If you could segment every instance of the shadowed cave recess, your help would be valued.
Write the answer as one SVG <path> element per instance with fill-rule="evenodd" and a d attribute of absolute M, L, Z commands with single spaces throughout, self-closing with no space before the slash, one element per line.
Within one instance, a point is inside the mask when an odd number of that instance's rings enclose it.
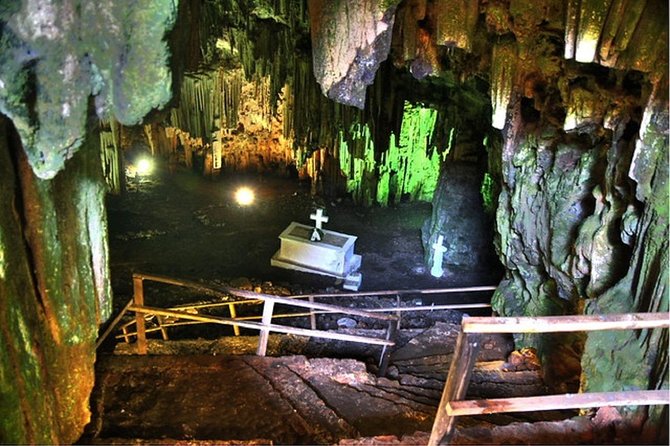
<path fill-rule="evenodd" d="M 464 313 L 481 316 L 549 316 L 668 312 L 668 3 L 656 0 L 133 0 L 8 0 L 0 5 L 0 286 L 0 443 L 175 443 L 427 444 Z M 350 308 L 421 307 L 459 303 L 491 304 L 487 308 L 404 312 L 384 377 L 379 375 L 379 346 L 271 333 L 266 357 L 255 356 L 258 331 L 208 325 L 174 326 L 165 341 L 158 331 L 149 334 L 149 355 L 138 355 L 135 342 L 126 343 L 118 328 L 97 348 L 95 342 L 132 296 L 134 271 L 271 295 L 342 294 L 344 280 L 270 265 L 282 232 L 293 221 L 308 225 L 318 208 L 329 217 L 323 228 L 356 236 L 355 253 L 362 256 L 360 292 L 395 290 L 388 295 L 322 297 L 318 302 Z M 467 398 L 500 398 L 553 394 L 668 389 L 668 329 L 484 336 L 470 382 Z M 668 444 L 668 405 L 650 405 L 458 417 L 453 444 Z M 382 337 L 385 325 L 360 317 L 319 313 L 315 326 L 330 333 Z M 208 295 L 146 284 L 146 304 L 163 308 L 204 302 Z M 491 291 L 434 296 L 406 290 L 491 286 Z M 254 202 L 244 206 L 234 196 L 241 186 L 254 190 Z M 309 318 L 285 318 L 272 322 L 309 329 Z M 240 309 L 240 317 L 261 317 L 261 305 Z"/>

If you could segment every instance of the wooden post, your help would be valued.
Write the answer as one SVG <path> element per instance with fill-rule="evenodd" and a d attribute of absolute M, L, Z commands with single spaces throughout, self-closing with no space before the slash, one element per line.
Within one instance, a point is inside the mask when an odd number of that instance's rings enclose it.
<path fill-rule="evenodd" d="M 123 336 L 125 343 L 129 343 L 130 342 L 128 333 L 128 329 L 125 325 L 124 327 L 122 327 Z"/>
<path fill-rule="evenodd" d="M 378 375 L 381 377 L 385 376 L 388 368 L 390 357 L 391 346 L 386 345 L 382 347 L 379 365 L 379 370 Z M 395 341 L 396 332 L 399 325 L 399 320 L 397 321 L 389 321 L 389 325 L 387 330 L 386 337 L 387 340 Z"/>
<path fill-rule="evenodd" d="M 234 304 L 231 304 L 227 307 L 229 307 L 230 317 L 231 319 L 235 319 L 237 316 L 235 306 Z M 233 331 L 235 336 L 240 336 L 240 330 L 239 326 L 235 325 L 233 327 Z"/>
<path fill-rule="evenodd" d="M 312 330 L 316 330 L 316 316 L 313 308 L 310 308 L 310 327 Z M 309 295 L 311 296 L 308 297 L 309 302 L 313 304 L 314 302 L 314 296 Z"/>
<path fill-rule="evenodd" d="M 267 351 L 267 346 L 269 338 L 269 327 L 272 321 L 272 317 L 274 302 L 270 301 L 265 301 L 263 311 L 262 322 L 263 326 L 268 328 L 263 328 L 260 330 L 259 343 L 257 349 L 257 356 L 265 356 Z"/>
<path fill-rule="evenodd" d="M 398 331 L 400 328 L 401 321 L 402 317 L 401 310 L 401 301 L 400 294 L 396 294 L 396 298 L 397 308 L 396 315 L 398 319 L 397 326 Z"/>
<path fill-rule="evenodd" d="M 137 330 L 137 345 L 136 350 L 137 354 L 146 355 L 147 353 L 146 331 L 144 313 L 136 312 L 135 318 Z M 144 307 L 143 278 L 141 277 L 133 276 L 133 298 L 134 306 L 139 307 Z"/>
<path fill-rule="evenodd" d="M 440 403 L 439 404 L 428 445 L 431 446 L 437 446 L 443 439 L 448 442 L 451 436 L 455 422 L 455 417 L 448 415 L 447 410 L 447 405 L 452 401 L 464 399 L 466 393 L 470 378 L 479 348 L 479 334 L 467 334 L 460 330 L 455 349 Z"/>
<path fill-rule="evenodd" d="M 163 320 L 162 316 L 157 315 L 156 318 L 159 330 L 161 331 L 161 333 L 163 340 L 169 340 L 168 334 L 166 329 L 163 324 Z M 146 334 L 146 329 L 145 332 Z"/>

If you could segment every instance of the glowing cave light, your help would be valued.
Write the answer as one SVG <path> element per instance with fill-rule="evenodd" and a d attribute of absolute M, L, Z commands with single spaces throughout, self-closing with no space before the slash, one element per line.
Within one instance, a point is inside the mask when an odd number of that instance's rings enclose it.
<path fill-rule="evenodd" d="M 151 174 L 153 170 L 154 166 L 152 160 L 148 158 L 142 158 L 137 161 L 136 166 L 136 174 L 139 176 L 147 176 Z"/>
<path fill-rule="evenodd" d="M 247 206 L 252 204 L 254 200 L 255 196 L 254 191 L 247 187 L 240 187 L 235 193 L 235 199 L 238 204 L 242 206 Z"/>

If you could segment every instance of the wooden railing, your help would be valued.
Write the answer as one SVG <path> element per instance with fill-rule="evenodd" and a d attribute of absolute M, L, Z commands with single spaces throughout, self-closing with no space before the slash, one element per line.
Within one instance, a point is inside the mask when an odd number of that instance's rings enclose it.
<path fill-rule="evenodd" d="M 133 276 L 133 299 L 123 310 L 135 312 L 136 338 L 136 350 L 138 354 L 147 354 L 145 315 L 151 315 L 157 318 L 170 318 L 196 322 L 217 324 L 231 326 L 235 329 L 243 328 L 259 330 L 260 334 L 256 355 L 265 356 L 270 332 L 290 334 L 383 346 L 379 363 L 379 374 L 385 374 L 391 346 L 395 345 L 395 337 L 398 320 L 397 316 L 370 312 L 362 310 L 299 300 L 230 288 L 205 286 L 196 282 L 155 275 L 136 273 Z M 388 328 L 384 339 L 273 324 L 272 319 L 275 304 L 318 310 L 330 313 L 337 313 L 374 319 L 388 322 Z M 232 296 L 246 300 L 240 301 L 233 300 L 217 303 L 229 308 L 231 317 L 227 318 L 210 315 L 205 315 L 180 309 L 164 309 L 145 305 L 144 281 L 150 281 L 178 286 L 196 290 L 212 296 L 228 299 Z M 234 308 L 237 303 L 252 302 L 263 302 L 261 322 L 255 322 L 235 317 Z M 159 328 L 167 339 L 165 331 L 170 325 L 160 324 Z M 112 329 L 111 324 L 104 336 Z M 121 314 L 114 321 L 120 320 Z"/>
<path fill-rule="evenodd" d="M 464 317 L 445 385 L 429 441 L 430 446 L 438 445 L 443 441 L 449 442 L 457 416 L 496 413 L 600 407 L 613 406 L 670 404 L 669 390 L 653 390 L 568 394 L 500 399 L 476 400 L 464 400 L 478 350 L 480 334 L 489 333 L 543 333 L 665 328 L 670 327 L 670 313 L 633 313 L 627 314 L 565 316 L 535 317 Z"/>
<path fill-rule="evenodd" d="M 402 312 L 410 312 L 449 310 L 465 310 L 490 308 L 490 303 L 460 303 L 405 306 L 400 306 L 400 297 L 406 295 L 447 295 L 457 293 L 485 292 L 495 290 L 496 286 L 473 286 L 452 288 L 389 290 L 343 293 L 318 293 L 286 296 L 291 299 L 307 299 L 312 303 L 317 299 L 329 298 L 383 296 L 396 297 L 397 305 L 392 307 L 376 308 L 366 308 L 365 312 L 376 313 L 395 313 L 398 318 L 398 330 L 400 326 L 400 317 Z M 236 307 L 240 305 L 258 304 L 259 300 L 245 299 L 219 302 L 202 303 L 174 306 L 165 310 L 183 311 L 196 314 L 203 310 L 220 307 L 228 307 L 230 318 L 240 321 L 262 320 L 262 315 L 254 315 L 238 317 Z M 157 327 L 145 328 L 145 334 L 160 331 L 164 341 L 169 339 L 167 329 L 173 327 L 207 323 L 211 322 L 207 321 L 190 320 L 183 322 L 177 322 L 171 318 L 166 321 L 164 317 L 151 314 L 146 318 L 155 318 Z M 169 278 L 162 276 L 143 274 L 144 277 L 160 278 L 160 282 L 178 285 L 185 284 L 190 288 L 212 296 L 228 299 L 232 296 L 194 282 Z M 273 314 L 272 318 L 282 318 L 310 317 L 310 329 L 316 330 L 316 315 L 333 313 L 333 310 L 317 310 L 310 308 L 308 312 L 295 312 L 280 314 Z M 133 297 L 108 326 L 97 342 L 96 348 L 100 346 L 118 324 L 134 302 Z M 131 326 L 136 324 L 134 320 L 121 325 L 122 334 L 117 335 L 116 339 L 123 339 L 128 343 L 132 337 L 137 336 L 137 332 L 129 331 Z M 236 336 L 240 335 L 239 325 L 233 325 L 233 331 Z"/>

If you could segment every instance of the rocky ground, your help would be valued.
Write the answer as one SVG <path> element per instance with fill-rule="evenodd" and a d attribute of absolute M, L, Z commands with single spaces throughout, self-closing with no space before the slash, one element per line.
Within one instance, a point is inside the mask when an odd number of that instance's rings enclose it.
<path fill-rule="evenodd" d="M 132 270 L 209 281 L 227 281 L 245 279 L 254 283 L 270 282 L 288 287 L 297 292 L 319 290 L 340 286 L 333 278 L 297 272 L 270 266 L 270 259 L 279 247 L 279 235 L 291 221 L 310 224 L 309 214 L 321 206 L 330 219 L 325 228 L 358 236 L 354 251 L 363 256 L 361 271 L 363 275 L 362 290 L 404 289 L 470 285 L 496 285 L 500 278 L 500 270 L 486 267 L 465 270 L 445 263 L 445 275 L 439 279 L 432 277 L 423 263 L 423 248 L 421 244 L 421 227 L 430 216 L 430 203 L 402 203 L 395 207 L 383 208 L 363 208 L 355 206 L 349 200 L 327 201 L 310 195 L 309 184 L 293 179 L 262 176 L 224 176 L 214 179 L 206 179 L 184 170 L 168 175 L 159 170 L 155 176 L 141 181 L 132 181 L 125 195 L 108 197 L 108 208 L 112 278 L 115 296 L 130 295 Z M 243 184 L 255 190 L 256 200 L 252 206 L 240 207 L 233 199 L 234 191 Z"/>
<path fill-rule="evenodd" d="M 249 355 L 255 347 L 258 338 L 241 336 L 228 345 L 224 340 L 200 341 L 150 342 L 150 356 L 123 355 L 105 356 L 99 361 L 97 385 L 92 399 L 95 415 L 84 441 L 105 443 L 125 439 L 175 439 L 264 441 L 283 444 L 326 444 L 348 439 L 384 435 L 397 437 L 430 431 L 453 351 L 458 325 L 437 321 L 431 328 L 402 330 L 386 377 L 376 377 L 373 366 L 360 360 L 308 357 L 299 353 L 329 355 L 335 350 L 341 355 L 364 356 L 373 352 L 311 340 L 289 340 L 282 336 L 273 336 L 269 353 L 284 356 L 263 358 Z M 532 361 L 510 363 L 511 340 L 498 334 L 484 338 L 468 392 L 469 397 L 495 397 L 536 395 L 546 392 L 539 367 Z M 461 428 L 504 425 L 514 422 L 561 420 L 571 416 L 572 411 L 462 418 Z M 347 329 L 343 332 L 362 334 L 371 330 Z"/>

